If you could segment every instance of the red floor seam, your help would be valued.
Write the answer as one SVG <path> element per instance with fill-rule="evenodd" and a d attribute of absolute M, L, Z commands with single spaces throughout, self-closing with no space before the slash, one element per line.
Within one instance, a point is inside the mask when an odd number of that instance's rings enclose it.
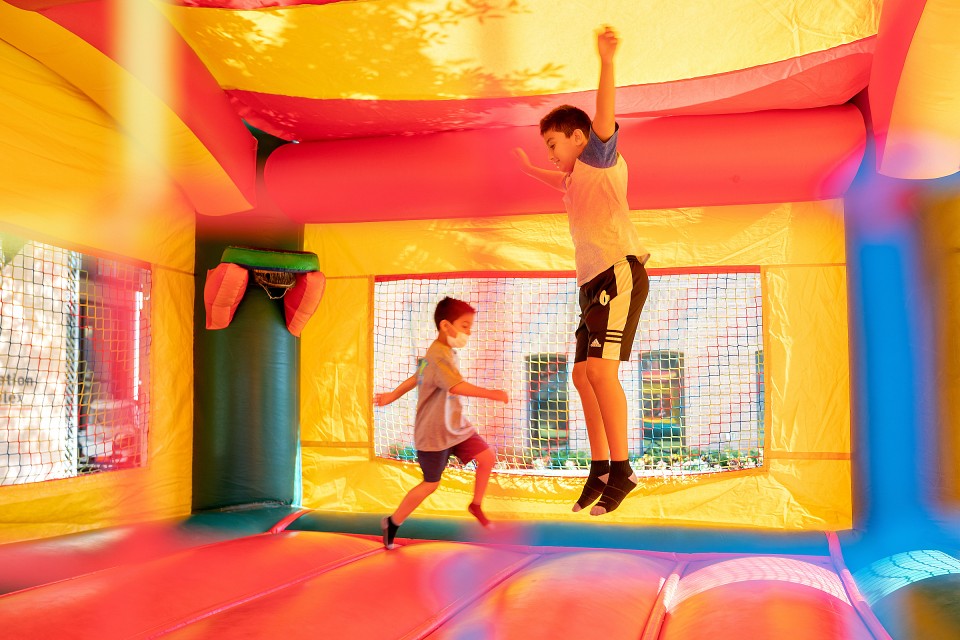
<path fill-rule="evenodd" d="M 869 631 L 876 640 L 892 640 L 892 638 L 882 625 L 861 593 L 853 577 L 845 565 L 839 539 L 836 532 L 825 532 L 830 552 L 830 558 L 839 577 L 849 600 Z"/>
<path fill-rule="evenodd" d="M 688 563 L 687 561 L 679 561 L 660 589 L 641 637 L 641 640 L 655 640 L 659 638 L 666 615 L 667 608 L 677 588 L 680 579 Z"/>
<path fill-rule="evenodd" d="M 471 597 L 467 597 L 450 604 L 439 612 L 425 627 L 409 632 L 400 638 L 403 640 L 422 640 L 426 638 L 459 613 L 504 582 L 543 556 L 537 554 L 532 557 L 521 560 L 504 569 L 494 576 L 480 589 Z"/>

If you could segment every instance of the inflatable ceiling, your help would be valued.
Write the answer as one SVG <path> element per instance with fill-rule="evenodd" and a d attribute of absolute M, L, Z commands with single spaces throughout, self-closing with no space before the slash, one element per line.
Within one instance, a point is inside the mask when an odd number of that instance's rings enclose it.
<path fill-rule="evenodd" d="M 734 1 L 704 8 L 702 2 L 601 2 L 588 13 L 581 5 L 533 0 L 510 2 L 381 1 L 355 2 L 166 2 L 118 4 L 106 1 L 17 0 L 2 4 L 4 40 L 60 75 L 154 149 L 201 213 L 226 214 L 253 205 L 253 142 L 240 120 L 282 139 L 296 142 L 272 156 L 265 170 L 267 191 L 286 215 L 302 222 L 554 211 L 555 201 L 515 175 L 507 150 L 519 145 L 540 153 L 532 128 L 544 112 L 562 102 L 590 108 L 597 70 L 590 41 L 597 24 L 616 24 L 623 41 L 617 73 L 619 117 L 638 132 L 625 137 L 638 181 L 631 185 L 631 203 L 638 208 L 712 205 L 824 198 L 839 195 L 851 178 L 864 133 L 859 114 L 841 106 L 869 86 L 882 172 L 901 177 L 936 177 L 954 172 L 957 125 L 944 94 L 957 62 L 937 53 L 950 36 L 950 2 L 886 2 L 882 23 L 879 0 L 859 0 L 828 9 L 821 3 Z M 164 142 L 145 140 L 158 127 L 137 122 L 146 117 L 162 122 Z"/>
<path fill-rule="evenodd" d="M 0 0 L 0 232 L 144 267 L 150 271 L 149 426 L 146 465 L 107 473 L 0 488 L 0 624 L 18 637 L 299 636 L 452 638 L 593 636 L 642 638 L 759 637 L 833 638 L 956 637 L 958 560 L 960 372 L 955 356 L 960 339 L 960 208 L 956 178 L 960 163 L 960 6 L 955 0 L 596 0 Z M 766 428 L 762 465 L 641 485 L 620 509 L 599 523 L 568 513 L 578 478 L 545 474 L 495 474 L 484 508 L 506 524 L 500 537 L 478 534 L 461 517 L 472 474 L 456 469 L 404 529 L 399 550 L 381 549 L 377 523 L 419 479 L 417 466 L 376 455 L 373 427 L 375 287 L 386 280 L 476 275 L 569 277 L 574 256 L 559 196 L 517 170 L 514 147 L 547 166 L 537 122 L 552 107 L 570 103 L 593 113 L 597 75 L 595 32 L 607 23 L 620 34 L 616 73 L 620 150 L 630 165 L 630 215 L 653 252 L 652 274 L 749 272 L 762 290 Z M 304 284 L 286 312 L 220 259 L 229 244 L 317 254 L 320 270 L 308 301 Z M 207 270 L 215 271 L 207 299 L 212 331 L 203 322 Z M 0 316 L 19 313 L 2 290 Z"/>

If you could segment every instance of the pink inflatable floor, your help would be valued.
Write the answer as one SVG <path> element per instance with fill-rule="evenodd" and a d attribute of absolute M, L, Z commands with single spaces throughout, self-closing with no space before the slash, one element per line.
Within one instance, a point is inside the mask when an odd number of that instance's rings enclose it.
<path fill-rule="evenodd" d="M 0 596 L 0 628 L 6 638 L 299 638 L 389 639 L 393 638 L 546 639 L 576 638 L 633 639 L 753 638 L 872 639 L 828 557 L 653 553 L 636 551 L 503 546 L 450 542 L 407 542 L 388 552 L 376 539 L 356 535 L 302 531 L 287 531 L 245 537 L 129 562 Z"/>

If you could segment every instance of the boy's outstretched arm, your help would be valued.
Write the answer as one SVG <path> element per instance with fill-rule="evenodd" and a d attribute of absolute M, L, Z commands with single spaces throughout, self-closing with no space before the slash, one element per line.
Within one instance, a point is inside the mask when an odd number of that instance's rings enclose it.
<path fill-rule="evenodd" d="M 488 389 L 474 385 L 465 381 L 456 384 L 448 390 L 450 394 L 483 398 L 505 403 L 509 402 L 509 398 L 506 392 L 501 390 Z"/>
<path fill-rule="evenodd" d="M 601 64 L 597 95 L 596 112 L 592 124 L 594 132 L 601 141 L 605 142 L 615 133 L 615 93 L 614 64 L 613 59 L 618 43 L 617 36 L 610 27 L 605 27 L 603 31 L 598 35 L 597 44 Z"/>
<path fill-rule="evenodd" d="M 563 184 L 566 174 L 560 171 L 544 169 L 533 165 L 530 161 L 525 151 L 518 147 L 514 149 L 514 153 L 520 161 L 522 171 L 528 175 L 535 178 L 556 189 L 563 191 L 564 189 Z"/>
<path fill-rule="evenodd" d="M 385 406 L 397 400 L 415 387 L 417 382 L 417 376 L 415 374 L 403 382 L 390 392 L 376 394 L 374 403 L 378 406 Z"/>

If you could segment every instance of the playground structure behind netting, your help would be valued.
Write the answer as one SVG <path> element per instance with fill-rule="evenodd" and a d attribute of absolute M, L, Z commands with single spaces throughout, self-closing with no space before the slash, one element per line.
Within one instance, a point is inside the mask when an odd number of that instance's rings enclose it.
<path fill-rule="evenodd" d="M 141 466 L 145 462 L 149 401 L 150 295 L 151 271 L 136 264 L 89 255 L 48 244 L 5 235 L 0 287 L 0 387 L 0 485 L 24 484 Z"/>
<path fill-rule="evenodd" d="M 486 275 L 378 279 L 374 296 L 374 384 L 377 389 L 392 389 L 416 371 L 418 362 L 438 333 L 432 316 L 437 302 L 445 296 L 462 299 L 478 309 L 470 343 L 458 353 L 461 372 L 467 381 L 485 387 L 505 389 L 512 400 L 507 406 L 478 398 L 462 398 L 468 419 L 497 451 L 497 470 L 551 474 L 580 474 L 589 466 L 590 450 L 583 412 L 569 376 L 573 365 L 574 332 L 579 321 L 576 280 L 566 275 L 555 276 Z M 675 270 L 651 273 L 650 288 L 629 362 L 621 364 L 620 375 L 628 403 L 628 440 L 633 468 L 646 475 L 699 473 L 755 467 L 763 465 L 764 425 L 763 342 L 761 278 L 759 268 L 725 268 L 721 270 Z M 375 411 L 375 447 L 378 456 L 402 460 L 416 460 L 412 442 L 417 393 L 410 393 L 393 404 Z"/>

